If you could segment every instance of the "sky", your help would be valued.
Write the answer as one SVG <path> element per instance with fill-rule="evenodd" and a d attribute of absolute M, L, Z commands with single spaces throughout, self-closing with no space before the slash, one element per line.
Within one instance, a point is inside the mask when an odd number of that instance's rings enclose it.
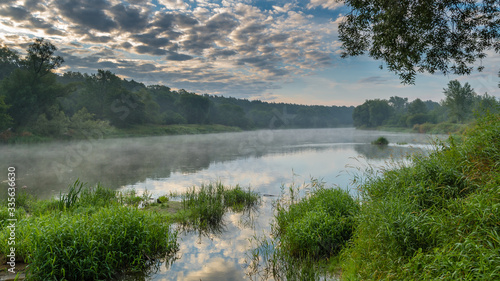
<path fill-rule="evenodd" d="M 0 4 L 0 43 L 22 54 L 34 39 L 42 37 L 54 44 L 65 62 L 58 72 L 77 71 L 84 73 L 96 73 L 98 69 L 108 70 L 125 79 L 138 81 L 147 85 L 159 84 L 200 94 L 222 95 L 252 100 L 257 99 L 270 102 L 329 105 L 360 105 L 367 99 L 387 99 L 392 96 L 407 97 L 410 101 L 416 99 L 440 101 L 444 98 L 443 90 L 450 80 L 458 79 L 462 84 L 468 82 L 478 94 L 489 94 L 500 98 L 499 80 L 500 56 L 492 51 L 479 63 L 485 67 L 482 72 L 463 77 L 438 74 L 418 74 L 415 85 L 402 85 L 397 75 L 379 67 L 385 63 L 363 56 L 340 59 L 341 43 L 338 38 L 338 25 L 348 10 L 337 0 L 91 0 L 3 0 Z"/>

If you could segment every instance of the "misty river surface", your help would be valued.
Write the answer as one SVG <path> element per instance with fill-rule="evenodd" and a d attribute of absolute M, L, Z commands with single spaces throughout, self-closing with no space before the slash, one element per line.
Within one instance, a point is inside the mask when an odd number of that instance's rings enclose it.
<path fill-rule="evenodd" d="M 390 159 L 403 159 L 407 154 L 424 153 L 431 148 L 430 143 L 437 137 L 429 135 L 356 130 L 352 128 L 325 129 L 267 130 L 233 133 L 114 139 L 91 139 L 72 142 L 61 142 L 31 145 L 0 145 L 0 170 L 6 174 L 9 166 L 16 167 L 17 185 L 22 186 L 40 198 L 56 197 L 77 179 L 93 185 L 99 182 L 106 187 L 118 190 L 137 189 L 140 195 L 145 189 L 155 197 L 173 192 L 182 192 L 191 187 L 218 181 L 229 186 L 239 185 L 245 188 L 249 187 L 263 196 L 261 204 L 255 212 L 243 214 L 230 212 L 226 214 L 224 230 L 219 234 L 199 235 L 195 233 L 180 233 L 178 259 L 170 265 L 162 264 L 156 273 L 142 280 L 247 280 L 256 279 L 248 276 L 248 261 L 252 247 L 251 238 L 269 232 L 269 226 L 272 219 L 272 201 L 280 194 L 282 186 L 306 183 L 312 178 L 324 181 L 329 186 L 336 185 L 348 189 L 356 197 L 356 187 L 351 184 L 354 175 L 368 165 L 382 166 Z M 386 148 L 369 144 L 380 136 L 386 137 L 392 143 Z"/>

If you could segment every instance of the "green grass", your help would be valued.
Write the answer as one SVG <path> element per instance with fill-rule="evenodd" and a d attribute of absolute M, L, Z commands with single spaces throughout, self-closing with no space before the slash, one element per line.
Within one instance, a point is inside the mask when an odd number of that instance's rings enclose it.
<path fill-rule="evenodd" d="M 200 230 L 215 230 L 221 226 L 223 217 L 227 210 L 240 211 L 246 210 L 251 208 L 258 204 L 260 198 L 257 193 L 251 191 L 250 189 L 244 191 L 239 185 L 233 188 L 229 187 L 225 187 L 221 182 L 206 184 L 198 188 L 193 187 L 186 192 L 180 195 L 182 206 L 182 210 L 173 218 L 177 221 L 188 227 L 193 227 Z"/>
<path fill-rule="evenodd" d="M 238 186 L 230 188 L 218 183 L 203 185 L 199 188 L 194 187 L 180 196 L 183 202 L 176 202 L 168 199 L 174 195 L 160 196 L 156 202 L 151 202 L 151 194 L 146 191 L 139 197 L 133 189 L 119 192 L 105 188 L 99 184 L 91 186 L 78 180 L 68 187 L 67 193 L 61 193 L 58 199 L 40 200 L 20 190 L 16 193 L 16 261 L 29 264 L 26 280 L 109 280 L 123 274 L 134 272 L 146 272 L 160 261 L 173 262 L 173 254 L 178 250 L 177 237 L 177 230 L 172 230 L 171 223 L 175 222 L 186 225 L 195 230 L 206 231 L 216 231 L 222 223 L 222 217 L 227 210 L 242 211 L 250 209 L 259 202 L 260 197 L 249 189 L 245 190 Z M 6 257 L 11 247 L 7 242 L 11 232 L 6 226 L 10 217 L 5 200 L 0 207 L 0 256 Z M 145 208 L 139 210 L 138 205 L 142 202 Z"/>
<path fill-rule="evenodd" d="M 417 124 L 413 127 L 413 131 L 416 132 L 420 133 L 437 134 L 460 134 L 464 132 L 465 130 L 469 125 L 467 124 L 460 124 L 447 122 L 443 122 L 441 123 L 435 124 L 427 123 L 421 124 Z"/>
<path fill-rule="evenodd" d="M 332 275 L 342 280 L 500 280 L 500 181 L 500 115 L 489 115 L 466 129 L 464 135 L 459 137 L 453 136 L 447 142 L 441 143 L 427 156 L 414 156 L 410 165 L 401 163 L 380 171 L 369 166 L 363 177 L 354 178 L 354 183 L 358 185 L 360 200 L 359 204 L 340 190 L 320 188 L 321 184 L 315 181 L 305 188 L 311 190 L 308 196 L 301 198 L 299 189 L 292 186 L 275 207 L 275 216 L 271 236 L 256 237 L 257 246 L 252 253 L 250 268 L 253 275 L 259 275 L 262 279 L 289 280 L 319 280 Z"/>
<path fill-rule="evenodd" d="M 136 209 L 137 196 L 132 192 L 119 193 L 105 188 L 99 185 L 93 187 L 77 181 L 69 187 L 67 193 L 59 195 L 59 199 L 39 200 L 19 190 L 16 196 L 16 261 L 29 264 L 26 280 L 100 280 L 113 278 L 119 274 L 146 270 L 160 259 L 171 258 L 171 254 L 177 250 L 177 233 L 171 229 L 170 223 L 164 216 L 151 212 Z M 4 256 L 8 254 L 11 246 L 6 242 L 10 234 L 10 230 L 5 227 L 8 214 L 5 201 L 0 208 L 0 242 L 0 253 Z"/>
<path fill-rule="evenodd" d="M 184 124 L 180 125 L 149 125 L 133 126 L 129 128 L 117 129 L 112 133 L 106 136 L 107 138 L 122 137 L 137 137 L 150 136 L 173 135 L 205 134 L 209 133 L 232 132 L 238 132 L 242 131 L 240 128 L 227 126 L 216 124 L 207 125 L 193 124 Z"/>
<path fill-rule="evenodd" d="M 272 239 L 265 237 L 256 238 L 258 245 L 252 254 L 251 269 L 255 275 L 259 274 L 262 279 L 289 280 L 318 280 L 326 276 L 334 275 L 338 267 L 336 256 L 346 245 L 351 238 L 356 225 L 355 218 L 359 210 L 359 204 L 350 196 L 348 191 L 335 187 L 329 188 L 323 183 L 313 179 L 310 184 L 298 187 L 291 185 L 287 190 L 283 189 L 281 196 L 274 206 L 275 211 L 271 234 Z M 306 189 L 310 193 L 306 196 L 300 196 Z"/>
<path fill-rule="evenodd" d="M 461 139 L 452 138 L 426 158 L 422 156 L 415 158 L 412 165 L 396 167 L 392 170 L 386 170 L 381 177 L 367 175 L 369 180 L 360 187 L 363 199 L 353 239 L 340 255 L 343 280 L 500 280 L 500 175 L 500 115 L 490 115 L 468 129 Z"/>

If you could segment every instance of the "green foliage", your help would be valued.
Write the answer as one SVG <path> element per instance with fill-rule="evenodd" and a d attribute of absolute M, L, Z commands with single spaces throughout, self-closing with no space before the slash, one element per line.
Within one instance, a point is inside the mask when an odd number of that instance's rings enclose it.
<path fill-rule="evenodd" d="M 323 184 L 315 182 L 313 191 L 311 195 L 295 203 L 291 204 L 285 203 L 278 204 L 276 208 L 276 228 L 275 235 L 280 238 L 282 250 L 291 256 L 299 258 L 311 257 L 315 259 L 322 257 L 325 258 L 335 255 L 343 248 L 352 235 L 355 225 L 354 217 L 357 213 L 359 206 L 347 191 L 337 188 L 325 188 Z"/>
<path fill-rule="evenodd" d="M 474 61 L 486 58 L 486 50 L 493 49 L 500 52 L 500 39 L 498 15 L 500 11 L 500 3 L 496 1 L 485 1 L 481 2 L 464 0 L 454 1 L 416 1 L 406 0 L 397 2 L 369 0 L 362 1 L 346 0 L 345 4 L 350 9 L 339 26 L 339 36 L 342 43 L 343 57 L 356 56 L 366 53 L 373 58 L 382 60 L 387 64 L 387 68 L 399 75 L 402 82 L 413 84 L 417 71 L 430 73 L 441 72 L 446 75 L 450 73 L 462 75 L 471 73 L 474 68 Z M 484 68 L 479 65 L 478 70 Z"/>
<path fill-rule="evenodd" d="M 459 141 L 452 138 L 429 156 L 414 158 L 412 164 L 408 166 L 402 165 L 391 170 L 385 170 L 382 176 L 368 175 L 369 180 L 358 188 L 362 193 L 363 203 L 357 219 L 357 225 L 351 246 L 342 253 L 342 269 L 344 279 L 433 280 L 497 280 L 500 276 L 500 257 L 498 253 L 500 242 L 498 231 L 500 192 L 500 168 L 498 164 L 500 160 L 500 115 L 488 115 L 465 133 L 465 137 Z"/>
<path fill-rule="evenodd" d="M 446 97 L 444 103 L 449 109 L 450 114 L 453 118 L 453 121 L 462 122 L 467 119 L 468 116 L 471 112 L 474 99 L 475 95 L 474 91 L 467 82 L 463 87 L 462 87 L 459 81 L 453 80 L 448 83 L 448 88 L 444 89 L 444 93 Z"/>
<path fill-rule="evenodd" d="M 4 100 L 4 96 L 0 96 L 0 132 L 8 128 L 13 124 L 13 120 L 11 116 L 8 113 L 9 105 L 5 104 Z"/>
<path fill-rule="evenodd" d="M 294 127 L 327 127 L 348 126 L 352 124 L 352 107 L 320 106 L 309 106 L 293 104 L 271 103 L 191 93 L 185 90 L 173 91 L 168 87 L 159 85 L 146 86 L 139 82 L 122 79 L 110 71 L 98 69 L 97 73 L 89 75 L 70 71 L 59 76 L 53 73 L 63 62 L 62 58 L 54 55 L 57 48 L 49 42 L 42 39 L 36 39 L 27 49 L 28 55 L 20 60 L 14 52 L 5 47 L 0 48 L 0 75 L 7 77 L 0 82 L 0 131 L 12 127 L 12 132 L 0 136 L 5 142 L 33 142 L 40 141 L 45 137 L 70 139 L 75 138 L 85 138 L 88 131 L 98 131 L 104 135 L 111 131 L 110 125 L 122 129 L 133 129 L 139 126 L 157 126 L 156 130 L 143 130 L 156 135 L 162 134 L 185 133 L 183 130 L 168 128 L 163 130 L 162 125 L 177 125 L 181 124 L 202 125 L 208 124 L 213 125 L 236 127 L 240 129 Z M 21 135 L 25 131 L 36 134 L 28 139 Z M 189 130 L 186 133 L 196 133 L 198 130 Z"/>
<path fill-rule="evenodd" d="M 84 188 L 85 184 L 77 179 L 73 184 L 69 186 L 69 190 L 66 194 L 60 193 L 59 200 L 59 209 L 63 211 L 63 210 L 67 210 L 75 206 L 79 198 L 79 195 L 83 188 Z"/>
<path fill-rule="evenodd" d="M 31 241 L 28 244 L 30 254 L 26 261 L 30 263 L 29 280 L 62 280 L 94 280 L 111 278 L 123 270 L 130 271 L 136 271 L 143 270 L 157 258 L 161 258 L 177 249 L 176 236 L 163 221 L 160 217 L 145 213 L 136 209 L 116 206 L 116 207 L 103 208 L 89 216 L 84 214 L 80 215 L 53 214 L 30 220 L 31 224 L 19 224 L 19 232 L 27 233 Z"/>
<path fill-rule="evenodd" d="M 52 71 L 60 66 L 64 60 L 61 57 L 53 55 L 57 48 L 49 42 L 36 38 L 35 42 L 29 45 L 27 56 L 18 63 L 20 67 L 11 72 L 8 78 L 4 79 L 0 86 L 0 91 L 5 97 L 5 102 L 9 105 L 8 114 L 13 118 L 15 126 L 24 126 L 36 120 L 40 114 L 46 113 L 48 109 L 57 104 L 57 98 L 62 97 L 68 94 L 69 88 L 63 86 L 57 83 L 56 76 Z"/>
<path fill-rule="evenodd" d="M 49 108 L 47 113 L 41 114 L 33 125 L 34 133 L 45 136 L 61 136 L 67 134 L 70 121 L 63 111 L 58 110 L 57 106 L 52 106 L 54 107 Z"/>
<path fill-rule="evenodd" d="M 16 68 L 20 67 L 20 61 L 19 57 L 16 52 L 11 50 L 5 46 L 1 46 L 0 49 L 0 80 L 3 80 L 4 78 L 9 76 Z"/>
<path fill-rule="evenodd" d="M 354 109 L 353 114 L 354 125 L 357 127 L 365 126 L 368 127 L 375 127 L 383 125 L 393 114 L 394 110 L 389 104 L 387 100 L 374 99 L 376 100 L 366 100 L 363 104 L 359 106 Z"/>
<path fill-rule="evenodd" d="M 211 183 L 207 185 L 202 185 L 198 190 L 194 187 L 181 195 L 183 210 L 183 217 L 181 217 L 182 223 L 186 226 L 191 226 L 201 230 L 217 229 L 222 223 L 222 219 L 227 209 L 231 209 L 237 211 L 245 210 L 251 208 L 257 204 L 259 200 L 259 196 L 250 190 L 246 191 L 242 190 L 239 186 L 232 188 L 227 188 L 219 182 L 215 183 Z"/>
<path fill-rule="evenodd" d="M 388 145 L 389 143 L 389 141 L 384 137 L 379 137 L 378 139 L 372 142 L 372 144 L 377 145 Z"/>
<path fill-rule="evenodd" d="M 30 264 L 26 280 L 97 280 L 110 279 L 123 272 L 142 271 L 160 259 L 173 258 L 170 254 L 178 250 L 177 233 L 172 231 L 164 218 L 151 212 L 141 211 L 134 207 L 123 206 L 123 202 L 134 202 L 136 198 L 135 193 L 118 193 L 100 186 L 90 187 L 77 180 L 59 200 L 48 200 L 38 201 L 32 196 L 20 191 L 16 195 L 16 260 Z M 6 207 L 0 207 L 0 241 L 0 254 L 7 255 L 11 247 L 7 242 L 10 235 L 10 229 L 4 228 L 6 218 L 10 218 Z"/>
<path fill-rule="evenodd" d="M 270 236 L 266 235 L 260 238 L 256 238 L 258 245 L 252 252 L 252 259 L 250 265 L 251 275 L 257 275 L 264 280 L 270 279 L 279 280 L 330 280 L 332 271 L 337 271 L 336 264 L 336 256 L 348 243 L 356 227 L 356 217 L 360 208 L 358 202 L 351 197 L 348 191 L 337 188 L 326 188 L 323 183 L 313 179 L 310 184 L 306 184 L 298 187 L 294 185 L 289 186 L 288 190 L 283 189 L 280 199 L 275 203 L 274 208 L 275 213 Z M 306 197 L 300 195 L 305 191 L 311 191 Z"/>
<path fill-rule="evenodd" d="M 179 106 L 183 114 L 186 118 L 189 124 L 201 124 L 206 123 L 208 117 L 210 102 L 208 97 L 195 94 L 196 93 L 190 93 L 185 91 L 181 91 L 179 99 Z"/>
<path fill-rule="evenodd" d="M 78 111 L 70 118 L 68 126 L 68 134 L 74 137 L 87 137 L 93 133 L 98 132 L 103 135 L 106 135 L 112 132 L 113 130 L 108 121 L 96 120 L 94 118 L 94 114 L 89 113 L 86 108 L 83 108 Z"/>
<path fill-rule="evenodd" d="M 161 195 L 158 199 L 157 197 L 157 202 L 160 203 L 168 203 L 169 201 L 169 197 L 164 195 L 162 197 Z"/>

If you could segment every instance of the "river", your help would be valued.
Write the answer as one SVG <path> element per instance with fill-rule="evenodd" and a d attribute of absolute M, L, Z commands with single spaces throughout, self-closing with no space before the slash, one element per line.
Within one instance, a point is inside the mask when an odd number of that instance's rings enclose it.
<path fill-rule="evenodd" d="M 151 275 L 141 280 L 250 280 L 248 273 L 248 260 L 253 238 L 268 232 L 272 214 L 272 202 L 280 193 L 283 186 L 306 184 L 312 178 L 324 181 L 329 186 L 336 185 L 349 190 L 356 197 L 356 186 L 351 183 L 355 176 L 362 177 L 362 170 L 369 166 L 378 167 L 387 165 L 390 159 L 403 160 L 408 154 L 425 153 L 430 149 L 432 140 L 436 138 L 429 135 L 356 130 L 351 128 L 324 129 L 266 130 L 235 133 L 114 139 L 90 138 L 82 141 L 26 145 L 0 146 L 0 171 L 6 171 L 9 166 L 16 166 L 17 184 L 40 198 L 49 198 L 58 195 L 77 179 L 92 184 L 99 182 L 104 186 L 118 190 L 136 189 L 139 194 L 146 190 L 154 196 L 184 191 L 193 186 L 219 181 L 226 185 L 248 187 L 264 196 L 261 204 L 255 212 L 244 214 L 226 213 L 224 230 L 218 234 L 200 235 L 196 233 L 181 233 L 179 237 L 180 249 L 177 260 L 171 265 L 163 264 Z M 371 145 L 380 135 L 385 137 L 392 143 L 387 147 Z"/>

